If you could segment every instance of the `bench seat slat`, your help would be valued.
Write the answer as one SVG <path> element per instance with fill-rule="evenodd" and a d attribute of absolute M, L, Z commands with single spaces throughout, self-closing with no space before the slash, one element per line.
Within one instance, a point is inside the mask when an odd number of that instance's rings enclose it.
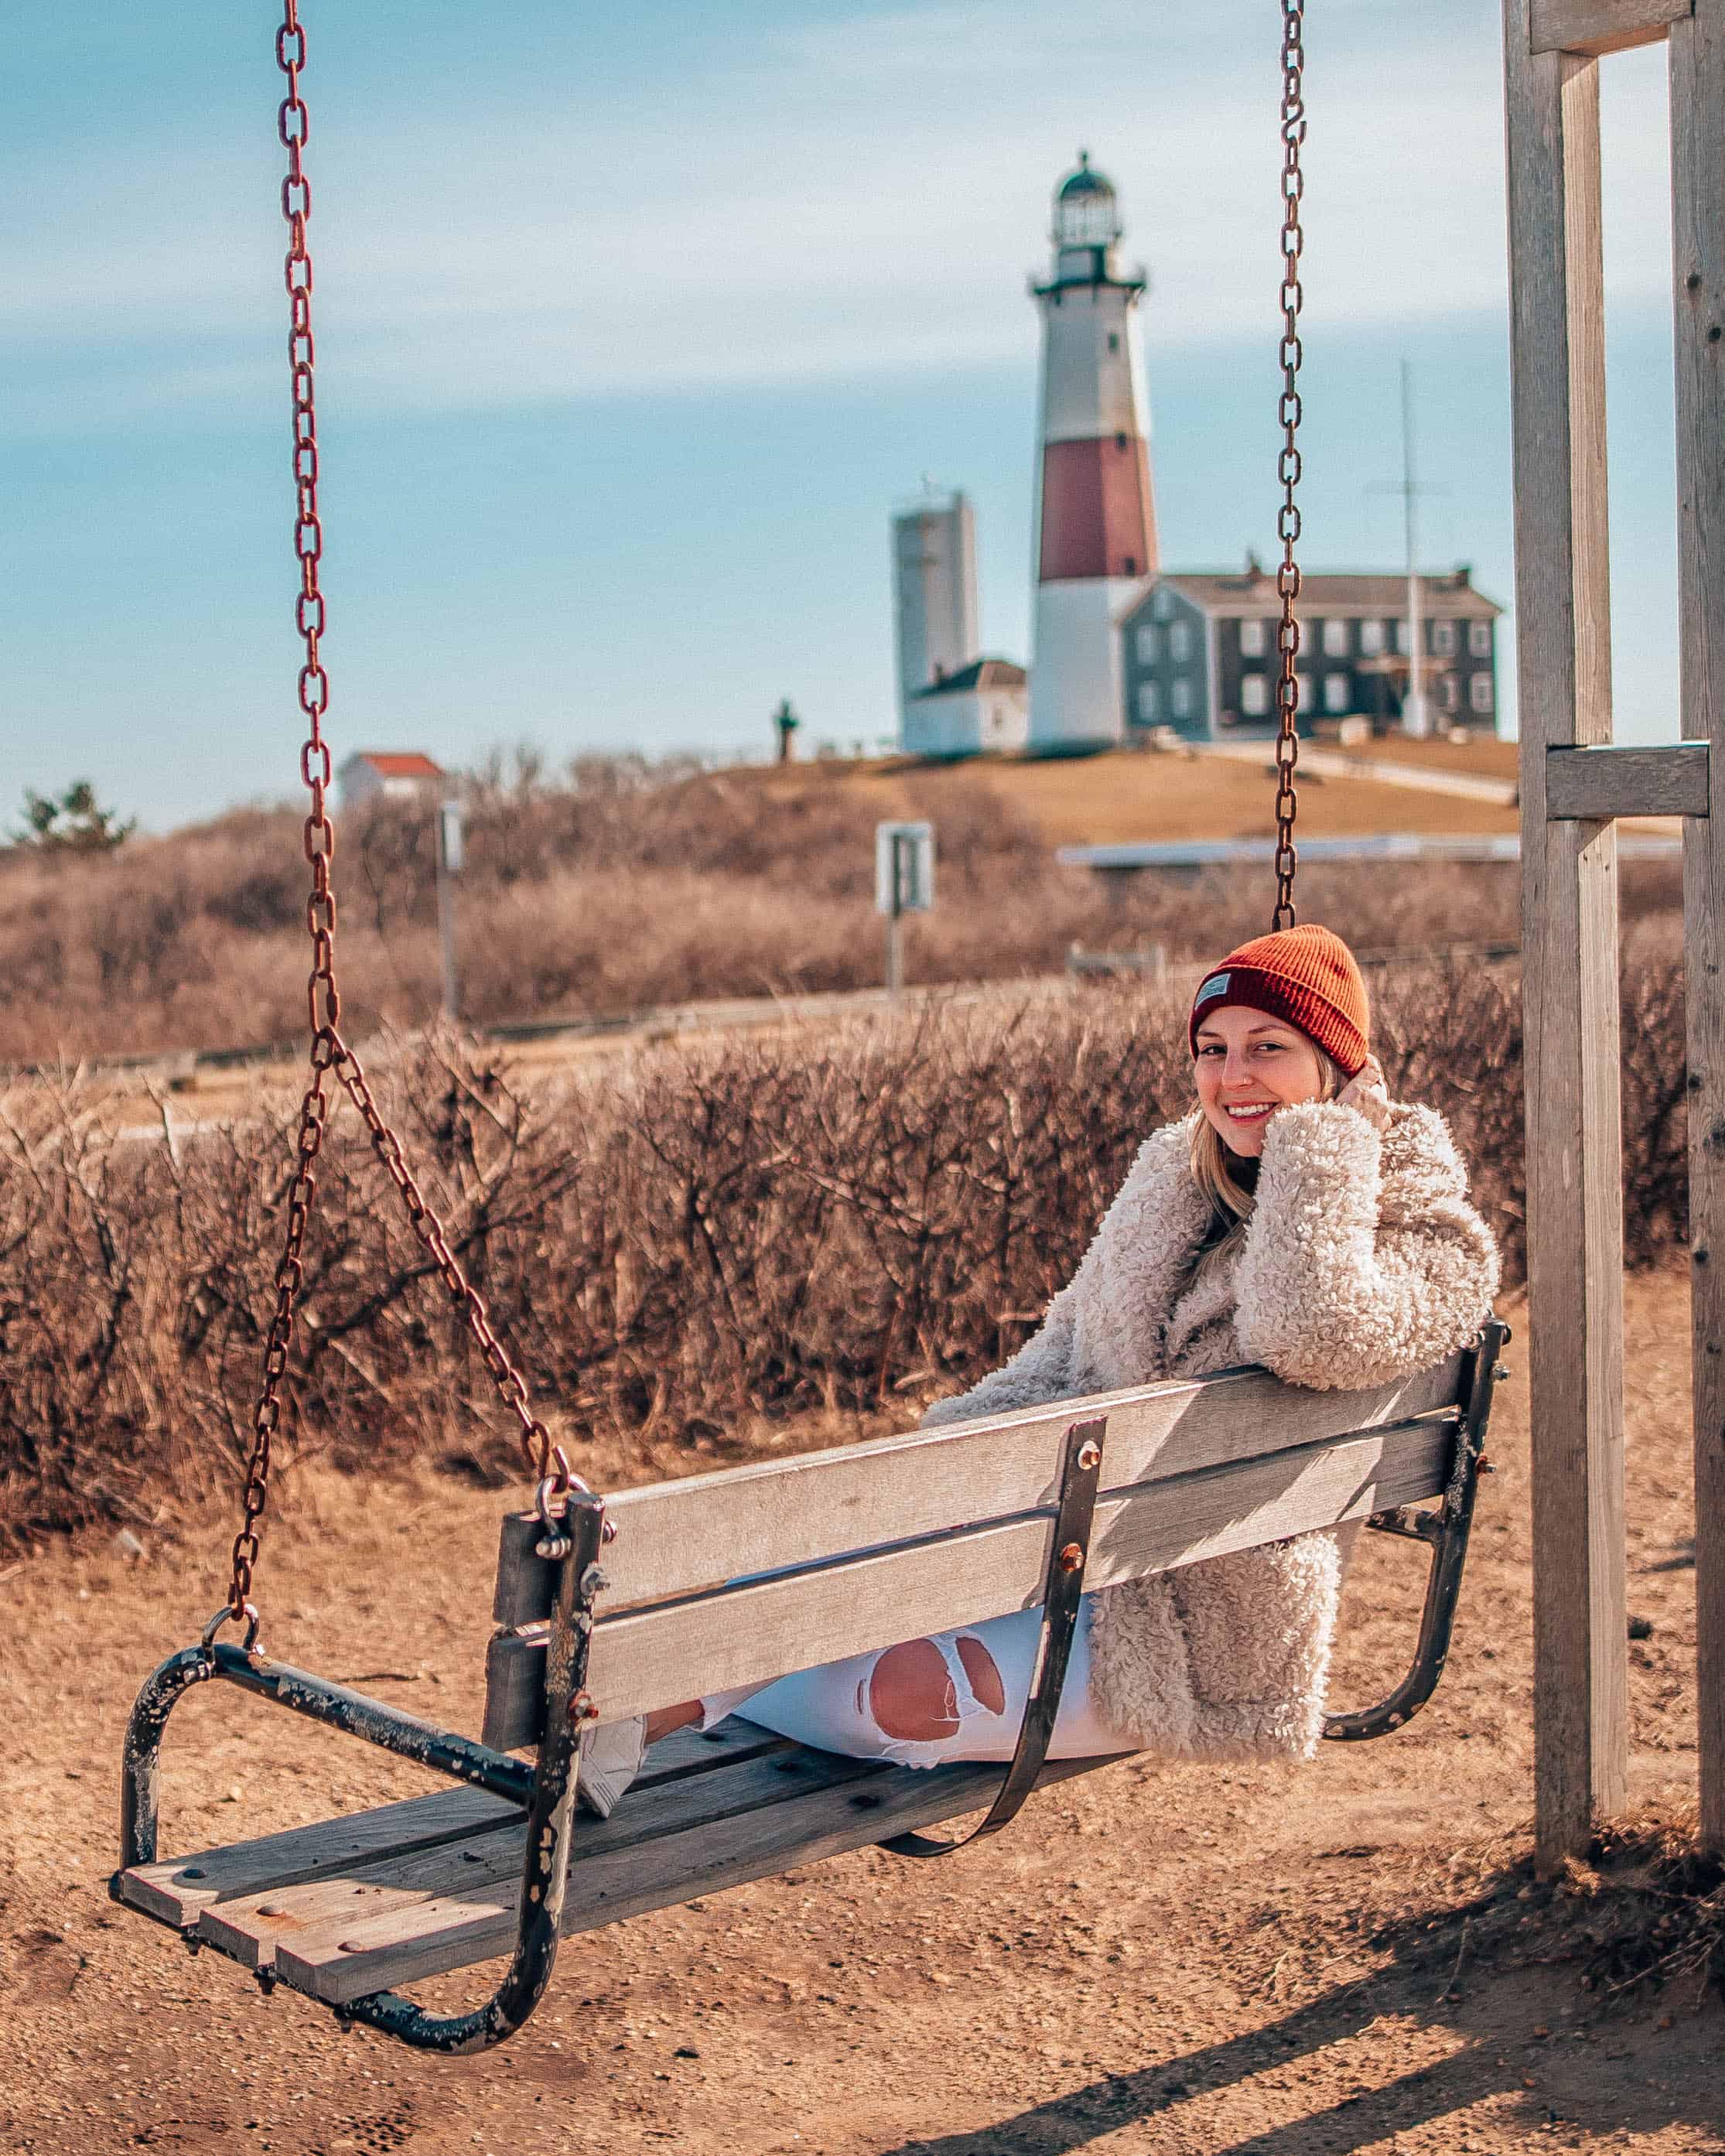
<path fill-rule="evenodd" d="M 513 1909 L 522 1861 L 524 1825 L 519 1816 L 506 1830 L 363 1866 L 295 1887 L 272 1889 L 208 1907 L 200 1914 L 196 1936 L 249 1969 L 274 1964 L 288 1948 L 303 1959 L 323 1953 L 338 1966 L 350 1959 L 343 1943 L 380 1925 L 392 1939 L 441 1921 L 419 1913 L 451 1898 Z M 619 1855 L 650 1871 L 656 1867 L 655 1846 L 661 1837 L 714 1824 L 742 1813 L 766 1813 L 833 1780 L 852 1779 L 870 1764 L 799 1748 L 748 1724 L 747 1732 L 761 1740 L 703 1774 L 634 1786 L 609 1820 L 577 1815 L 571 1823 L 571 1881 L 588 1866 Z"/>
<path fill-rule="evenodd" d="M 562 1930 L 574 1933 L 782 1871 L 788 1867 L 879 1841 L 888 1835 L 937 1825 L 988 1803 L 1005 1769 L 999 1765 L 962 1765 L 928 1772 L 855 1761 L 793 1748 L 789 1758 L 803 1763 L 803 1787 L 788 1799 L 654 1833 L 647 1845 L 629 1838 L 587 1854 L 578 1836 L 572 1851 Z M 282 1981 L 336 2005 L 511 1951 L 515 1937 L 520 1837 L 489 1837 L 486 1864 L 506 1840 L 516 1843 L 516 1869 L 485 1876 L 445 1853 L 440 1861 L 447 1878 L 442 1892 L 377 1917 L 296 1936 L 277 1945 L 275 1967 Z M 1081 1760 L 1051 1763 L 1038 1784 L 1065 1779 L 1108 1761 Z M 629 1814 L 628 1798 L 612 1823 Z"/>
<path fill-rule="evenodd" d="M 131 1869 L 121 1875 L 118 1886 L 124 1902 L 157 1918 L 184 1928 L 193 1925 L 206 1907 L 276 1884 L 298 1883 L 357 1865 L 427 1849 L 509 1824 L 522 1817 L 519 1808 L 484 1790 L 460 1786 L 337 1820 Z"/>
<path fill-rule="evenodd" d="M 1052 1518 L 1043 1514 L 859 1555 L 848 1563 L 747 1582 L 711 1594 L 601 1620 L 594 1635 L 587 1685 L 605 1722 L 643 1712 L 1039 1604 L 1046 1577 Z M 1454 1423 L 1438 1418 L 1338 1439 L 1115 1492 L 1097 1503 L 1086 1586 L 1101 1588 L 1431 1497 L 1445 1486 L 1453 1449 Z M 488 1661 L 486 1742 L 504 1748 L 534 1743 L 542 1723 L 544 1637 L 512 1634 L 493 1639 Z"/>
<path fill-rule="evenodd" d="M 124 1902 L 162 1921 L 187 1929 L 213 1904 L 305 1884 L 374 1863 L 403 1858 L 509 1826 L 522 1818 L 521 1809 L 488 1792 L 459 1785 L 358 1814 L 130 1869 L 118 1882 Z M 732 1720 L 712 1732 L 680 1732 L 655 1748 L 639 1786 L 649 1787 L 785 1744 L 756 1727 Z"/>
<path fill-rule="evenodd" d="M 744 1576 L 1025 1512 L 1054 1502 L 1066 1430 L 1081 1415 L 1107 1414 L 1104 1492 L 1414 1418 L 1457 1401 L 1463 1358 L 1364 1392 L 1319 1392 L 1291 1388 L 1257 1368 L 1163 1383 L 686 1478 L 613 1495 L 607 1504 L 619 1532 L 604 1557 L 612 1606 L 662 1600 Z M 533 1516 L 511 1515 L 504 1522 L 493 1614 L 500 1626 L 519 1627 L 548 1617 L 556 1568 L 533 1551 L 542 1531 Z"/>

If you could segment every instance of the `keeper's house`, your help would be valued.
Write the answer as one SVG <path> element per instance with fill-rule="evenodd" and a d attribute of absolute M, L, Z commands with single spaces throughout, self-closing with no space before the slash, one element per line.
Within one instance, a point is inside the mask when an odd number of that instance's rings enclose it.
<path fill-rule="evenodd" d="M 1124 732 L 1127 741 L 1161 726 L 1188 739 L 1249 738 L 1276 730 L 1280 603 L 1274 575 L 1250 557 L 1245 572 L 1163 575 L 1122 618 Z M 1301 732 L 1313 732 L 1320 720 L 1364 719 L 1378 732 L 1399 727 L 1409 675 L 1407 581 L 1395 574 L 1307 574 L 1303 578 L 1298 608 L 1302 644 L 1297 664 Z M 1468 568 L 1419 583 L 1424 693 L 1432 726 L 1496 733 L 1496 625 L 1502 608 L 1472 587 Z"/>

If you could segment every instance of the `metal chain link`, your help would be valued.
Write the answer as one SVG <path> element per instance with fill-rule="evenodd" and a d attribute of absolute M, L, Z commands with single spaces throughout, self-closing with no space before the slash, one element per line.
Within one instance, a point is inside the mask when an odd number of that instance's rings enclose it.
<path fill-rule="evenodd" d="M 542 1488 L 548 1479 L 555 1494 L 585 1487 L 531 1407 L 524 1381 L 495 1337 L 483 1300 L 450 1250 L 443 1226 L 406 1165 L 399 1142 L 379 1111 L 362 1063 L 339 1032 L 341 1002 L 333 966 L 336 906 L 330 880 L 336 834 L 326 803 L 333 768 L 322 726 L 330 685 L 319 654 L 326 618 L 319 575 L 321 552 L 311 305 L 314 271 L 306 239 L 311 192 L 303 162 L 310 115 L 299 88 L 307 46 L 295 0 L 286 0 L 275 53 L 288 87 L 278 116 L 278 131 L 289 158 L 280 198 L 290 234 L 284 277 L 290 300 L 290 357 L 295 495 L 295 551 L 301 572 L 295 619 L 305 648 L 297 696 L 309 730 L 300 754 L 300 773 L 311 799 L 304 829 L 304 850 L 313 874 L 305 915 L 313 951 L 308 987 L 311 1075 L 301 1106 L 283 1250 L 275 1274 L 275 1303 L 267 1339 L 243 1502 L 243 1522 L 233 1547 L 228 1614 L 257 1623 L 250 1597 L 295 1321 L 295 1305 L 304 1279 L 303 1245 L 316 1191 L 316 1166 L 328 1118 L 327 1075 L 332 1070 L 358 1109 L 377 1156 L 399 1192 L 414 1234 L 432 1260 L 481 1353 L 499 1393 L 518 1421 L 524 1457 Z"/>
<path fill-rule="evenodd" d="M 1300 216 L 1303 188 L 1301 156 L 1307 126 L 1303 89 L 1303 0 L 1283 0 L 1281 135 L 1284 154 L 1281 185 L 1283 203 L 1281 360 L 1283 380 L 1278 412 L 1283 438 L 1277 468 L 1283 494 L 1277 521 L 1283 554 L 1276 580 L 1281 606 L 1278 648 L 1281 661 L 1278 710 L 1276 875 L 1278 890 L 1271 929 L 1294 927 L 1297 919 L 1292 891 L 1298 860 L 1293 834 L 1297 804 L 1295 775 L 1298 756 L 1299 680 L 1296 663 L 1301 643 L 1296 609 L 1302 581 L 1295 552 L 1302 526 L 1296 492 L 1302 466 L 1296 439 L 1302 408 L 1296 381 L 1303 352 L 1298 324 L 1303 295 L 1299 272 L 1304 237 Z"/>

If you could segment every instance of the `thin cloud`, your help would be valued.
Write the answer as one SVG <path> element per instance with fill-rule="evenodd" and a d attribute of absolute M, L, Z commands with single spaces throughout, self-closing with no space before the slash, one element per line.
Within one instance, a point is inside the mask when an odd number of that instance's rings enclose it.
<path fill-rule="evenodd" d="M 577 124 L 557 101 L 488 99 L 482 78 L 463 102 L 460 137 L 442 141 L 455 185 L 427 192 L 424 114 L 401 105 L 372 116 L 364 135 L 320 134 L 314 163 L 321 327 L 357 399 L 429 411 L 1028 364 L 1036 332 L 1022 280 L 1044 251 L 1049 187 L 1081 139 L 1122 186 L 1131 253 L 1147 257 L 1154 280 L 1145 330 L 1153 350 L 1267 335 L 1276 278 L 1276 55 L 1260 8 L 1235 0 L 1147 22 L 1142 5 L 1101 0 L 1085 13 L 965 1 L 766 30 L 736 48 L 727 69 L 605 99 Z M 228 149 L 215 156 L 167 152 L 151 168 L 160 240 L 147 246 L 97 211 L 135 176 L 109 152 L 38 177 L 11 254 L 0 321 L 17 427 L 54 429 L 254 392 L 253 369 L 231 356 L 249 340 L 272 366 L 280 337 L 279 230 L 254 162 Z M 1495 9 L 1368 7 L 1362 0 L 1312 20 L 1307 287 L 1312 332 L 1502 307 L 1504 286 L 1501 95 Z M 1635 301 L 1663 292 L 1669 275 L 1656 78 L 1645 69 L 1617 99 L 1614 297 Z M 105 352 L 126 386 L 117 403 L 88 393 Z M 180 357 L 136 371 L 139 340 Z"/>

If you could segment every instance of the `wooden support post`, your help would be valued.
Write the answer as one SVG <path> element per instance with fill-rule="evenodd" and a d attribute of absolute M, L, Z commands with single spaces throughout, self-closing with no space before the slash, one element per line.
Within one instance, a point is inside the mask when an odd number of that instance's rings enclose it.
<path fill-rule="evenodd" d="M 1721 444 L 1725 442 L 1725 0 L 1697 0 L 1693 17 L 1673 24 L 1670 36 L 1682 723 L 1686 737 L 1710 742 L 1710 816 L 1685 824 L 1685 940 L 1688 1046 L 1689 1210 L 1692 1255 L 1700 1831 L 1704 1843 L 1725 1849 L 1725 469 Z"/>
<path fill-rule="evenodd" d="M 1622 1224 L 1616 846 L 1610 821 L 1548 821 L 1547 750 L 1609 742 L 1611 729 L 1598 64 L 1564 51 L 1535 52 L 1532 0 L 1505 0 L 1521 752 L 1524 1047 L 1527 1117 L 1535 1650 L 1536 1856 L 1545 1872 L 1586 1845 L 1594 1817 L 1623 1807 L 1627 1765 L 1622 1411 Z"/>

